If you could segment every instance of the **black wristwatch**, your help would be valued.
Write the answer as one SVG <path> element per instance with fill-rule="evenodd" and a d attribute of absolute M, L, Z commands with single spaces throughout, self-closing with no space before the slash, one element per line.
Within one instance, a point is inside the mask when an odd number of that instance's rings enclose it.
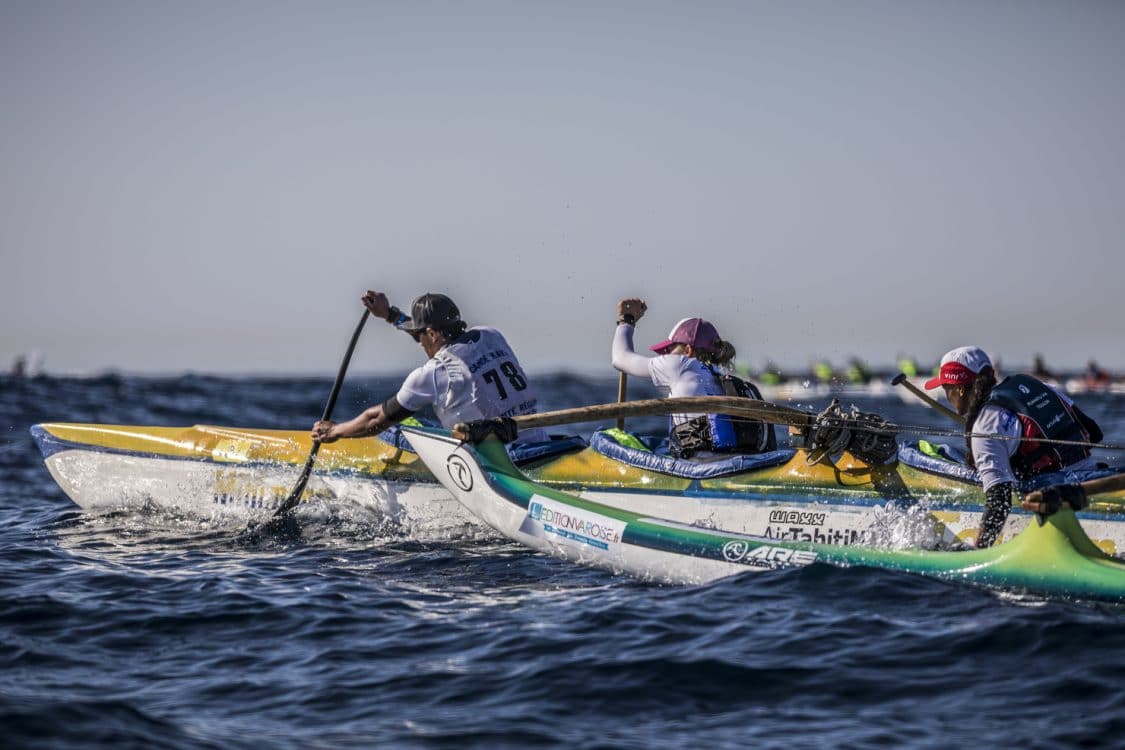
<path fill-rule="evenodd" d="M 618 318 L 617 323 L 618 325 L 625 324 L 631 325 L 635 325 L 636 319 L 634 315 L 628 313 L 624 313 Z"/>
<path fill-rule="evenodd" d="M 385 320 L 389 323 L 396 326 L 407 320 L 407 316 L 398 308 L 395 306 L 390 306 Z"/>

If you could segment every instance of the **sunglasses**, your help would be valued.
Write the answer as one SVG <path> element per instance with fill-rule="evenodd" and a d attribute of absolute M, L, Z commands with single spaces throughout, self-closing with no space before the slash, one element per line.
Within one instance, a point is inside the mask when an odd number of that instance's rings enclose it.
<path fill-rule="evenodd" d="M 429 328 L 414 332 L 410 332 L 409 334 L 413 339 L 416 343 L 420 343 L 421 338 L 422 334 Z"/>

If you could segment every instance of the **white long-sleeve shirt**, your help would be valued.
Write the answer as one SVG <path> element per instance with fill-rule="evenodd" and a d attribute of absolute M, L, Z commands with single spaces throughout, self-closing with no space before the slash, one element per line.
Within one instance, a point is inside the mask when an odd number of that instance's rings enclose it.
<path fill-rule="evenodd" d="M 671 397 L 698 396 L 716 396 L 723 395 L 722 389 L 709 368 L 698 359 L 679 354 L 669 354 L 650 357 L 634 352 L 633 341 L 634 326 L 626 324 L 617 325 L 613 341 L 611 362 L 615 368 L 629 375 L 648 378 L 657 388 Z M 677 414 L 672 416 L 673 424 L 679 424 L 694 418 L 699 414 Z"/>

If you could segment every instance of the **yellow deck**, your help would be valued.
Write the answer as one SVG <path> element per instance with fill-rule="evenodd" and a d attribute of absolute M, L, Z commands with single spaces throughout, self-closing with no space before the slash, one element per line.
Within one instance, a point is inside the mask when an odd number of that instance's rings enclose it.
<path fill-rule="evenodd" d="M 737 494 L 810 494 L 832 497 L 881 495 L 900 498 L 908 495 L 969 504 L 983 504 L 984 497 L 979 485 L 925 472 L 900 463 L 875 468 L 846 454 L 838 462 L 809 465 L 802 450 L 784 464 L 733 475 L 696 481 L 655 472 L 619 463 L 588 448 L 565 455 L 550 457 L 523 467 L 523 471 L 534 481 L 561 487 L 634 488 L 641 491 L 672 492 L 689 490 Z M 304 431 L 245 429 L 200 425 L 188 427 L 166 427 L 57 423 L 39 425 L 57 439 L 102 450 L 120 451 L 233 464 L 267 462 L 303 465 L 311 448 L 310 436 Z M 316 465 L 322 471 L 346 471 L 398 480 L 414 478 L 433 482 L 433 477 L 413 452 L 401 450 L 378 438 L 340 440 L 321 446 Z M 1125 512 L 1125 491 L 1092 497 L 1091 511 Z"/>

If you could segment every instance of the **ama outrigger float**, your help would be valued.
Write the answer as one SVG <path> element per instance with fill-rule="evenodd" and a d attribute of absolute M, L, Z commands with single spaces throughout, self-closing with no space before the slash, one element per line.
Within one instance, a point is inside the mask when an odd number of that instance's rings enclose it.
<path fill-rule="evenodd" d="M 874 430 L 866 446 L 853 441 L 841 452 L 797 445 L 753 456 L 729 456 L 713 461 L 686 461 L 656 452 L 627 435 L 612 430 L 595 432 L 588 442 L 574 437 L 514 449 L 511 456 L 529 480 L 621 511 L 651 515 L 671 522 L 776 540 L 833 545 L 877 544 L 927 548 L 975 537 L 984 500 L 975 472 L 968 467 Z M 99 512 L 149 505 L 236 524 L 268 518 L 286 500 L 312 445 L 307 432 L 202 426 L 160 427 L 61 423 L 45 423 L 31 428 L 50 472 L 64 492 L 84 510 Z M 304 513 L 347 506 L 367 510 L 407 528 L 454 531 L 481 523 L 431 473 L 413 450 L 414 437 L 396 429 L 372 439 L 345 440 L 322 445 L 300 507 Z M 701 397 L 608 404 L 518 418 L 519 426 L 546 426 L 694 409 L 722 409 L 804 429 L 814 425 L 816 414 L 742 398 Z M 1111 555 L 1125 554 L 1125 490 L 1096 496 L 1077 519 L 1094 543 Z M 1041 475 L 1019 489 L 1025 491 L 1060 482 L 1074 482 L 1114 474 L 1109 470 Z M 1010 515 L 1002 539 L 1011 538 L 1031 522 L 1032 516 L 1017 510 Z"/>
<path fill-rule="evenodd" d="M 893 549 L 784 540 L 671 520 L 652 513 L 636 512 L 588 500 L 530 480 L 513 465 L 502 444 L 493 436 L 473 445 L 438 429 L 405 428 L 414 447 L 445 487 L 476 516 L 511 540 L 556 557 L 653 581 L 681 584 L 702 583 L 742 573 L 818 563 L 878 567 L 990 587 L 1028 591 L 1034 594 L 1116 602 L 1125 601 L 1125 563 L 1102 552 L 1084 533 L 1071 509 L 1061 510 L 1048 517 L 1039 516 L 1012 540 L 986 549 L 956 552 Z"/>

